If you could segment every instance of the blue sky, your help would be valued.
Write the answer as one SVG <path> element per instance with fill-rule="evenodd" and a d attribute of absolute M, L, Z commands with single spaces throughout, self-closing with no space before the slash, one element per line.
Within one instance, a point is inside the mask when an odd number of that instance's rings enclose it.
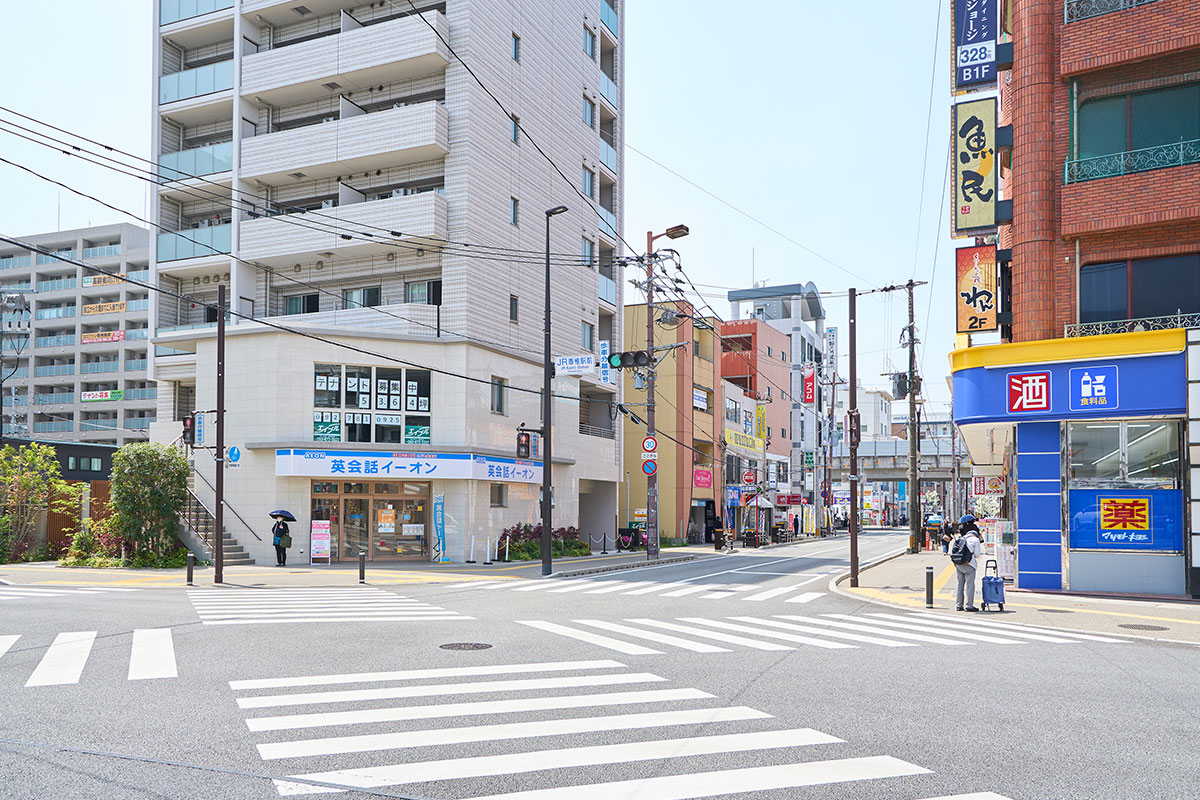
<path fill-rule="evenodd" d="M 728 317 L 727 289 L 749 287 L 752 277 L 774 284 L 813 281 L 824 293 L 932 278 L 932 285 L 917 289 L 916 313 L 928 397 L 948 401 L 946 352 L 953 346 L 952 304 L 953 242 L 948 238 L 945 187 L 949 138 L 947 13 L 943 8 L 935 43 L 940 0 L 859 4 L 750 0 L 734 5 L 703 0 L 630 0 L 625 24 L 626 122 L 625 230 L 628 241 L 639 243 L 643 232 L 685 222 L 693 233 L 675 243 L 687 271 L 719 314 Z M 52 36 L 10 36 L 0 54 L 0 70 L 10 77 L 0 103 L 136 153 L 149 153 L 150 86 L 150 0 L 64 0 L 53 7 L 60 24 Z M 122 215 L 58 190 L 8 165 L 0 164 L 0 232 L 24 234 L 119 221 Z M 0 133 L 0 154 L 139 214 L 146 208 L 145 185 Z M 880 373 L 907 363 L 897 344 L 907 311 L 903 292 L 859 298 L 859 373 L 866 385 L 887 385 Z M 47 6 L 15 2 L 4 9 L 9 31 L 46 31 Z M 845 353 L 846 300 L 836 295 L 825 300 L 830 323 L 840 326 Z M 780 233 L 756 223 L 650 161 L 654 159 Z M 929 114 L 931 71 L 934 67 L 932 110 Z"/>

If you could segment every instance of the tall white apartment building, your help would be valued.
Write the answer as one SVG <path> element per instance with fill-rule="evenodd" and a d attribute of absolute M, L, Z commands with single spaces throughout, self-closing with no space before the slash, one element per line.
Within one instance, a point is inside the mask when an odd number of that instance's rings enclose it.
<path fill-rule="evenodd" d="M 227 474 L 227 532 L 259 560 L 271 555 L 268 511 L 284 506 L 296 515 L 294 557 L 324 559 L 345 558 L 434 558 L 464 559 L 507 527 L 539 520 L 541 462 L 515 460 L 516 427 L 540 425 L 546 232 L 550 220 L 553 356 L 595 356 L 621 345 L 621 265 L 623 60 L 619 6 L 604 0 L 381 0 L 155 0 L 153 140 L 161 179 L 154 210 L 160 227 L 151 260 L 155 281 L 184 298 L 156 295 L 152 308 L 155 351 L 151 372 L 159 387 L 158 441 L 176 440 L 183 416 L 215 408 L 215 297 L 225 284 L 232 308 L 227 340 L 226 441 L 238 458 Z M 615 411 L 619 384 L 596 373 L 555 379 L 554 522 L 597 538 L 615 528 L 620 439 Z M 197 499 L 211 509 L 213 459 L 195 450 Z M 202 415 L 201 444 L 212 446 L 211 419 Z M 543 212 L 561 204 L 570 211 L 550 218 Z M 309 339 L 271 325 L 307 332 Z"/>

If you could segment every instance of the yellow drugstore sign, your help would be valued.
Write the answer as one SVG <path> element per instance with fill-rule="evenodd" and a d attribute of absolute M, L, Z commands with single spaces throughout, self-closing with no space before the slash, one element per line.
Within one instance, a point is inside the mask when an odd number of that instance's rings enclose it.
<path fill-rule="evenodd" d="M 762 452 L 765 446 L 765 442 L 762 438 L 748 435 L 739 431 L 730 428 L 726 428 L 725 437 L 728 444 L 756 452 Z"/>
<path fill-rule="evenodd" d="M 123 300 L 119 302 L 113 302 L 85 305 L 82 308 L 82 314 L 85 315 L 121 312 L 125 310 L 126 304 Z"/>
<path fill-rule="evenodd" d="M 1146 498 L 1099 498 L 1100 514 L 1100 530 L 1150 530 L 1150 500 Z"/>

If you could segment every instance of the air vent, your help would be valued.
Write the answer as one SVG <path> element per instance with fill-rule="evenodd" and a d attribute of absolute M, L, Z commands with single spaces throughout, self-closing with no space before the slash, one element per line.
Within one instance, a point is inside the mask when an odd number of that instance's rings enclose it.
<path fill-rule="evenodd" d="M 289 173 L 289 176 L 293 178 L 298 180 L 306 177 L 306 174 L 302 172 Z"/>
<path fill-rule="evenodd" d="M 341 88 L 340 84 L 333 82 L 329 82 L 322 85 L 331 91 L 335 91 Z"/>
<path fill-rule="evenodd" d="M 302 17 L 312 13 L 310 9 L 303 5 L 299 5 L 291 9 L 296 13 Z"/>

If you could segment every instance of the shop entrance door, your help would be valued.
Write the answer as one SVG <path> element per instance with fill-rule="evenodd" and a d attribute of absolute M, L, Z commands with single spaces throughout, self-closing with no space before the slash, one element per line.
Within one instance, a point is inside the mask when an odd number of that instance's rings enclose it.
<path fill-rule="evenodd" d="M 343 505 L 341 558 L 354 558 L 361 552 L 371 553 L 369 530 L 370 523 L 368 511 L 370 506 L 367 498 L 343 498 Z"/>

